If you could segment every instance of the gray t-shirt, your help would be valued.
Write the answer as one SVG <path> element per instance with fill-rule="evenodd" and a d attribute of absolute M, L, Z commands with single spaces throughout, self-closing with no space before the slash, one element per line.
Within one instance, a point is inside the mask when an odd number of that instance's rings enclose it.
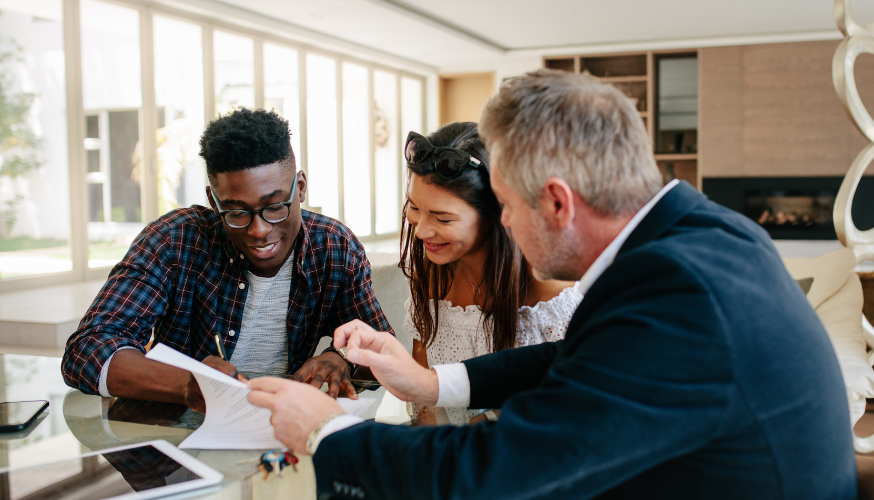
<path fill-rule="evenodd" d="M 272 278 L 263 278 L 247 272 L 250 289 L 247 295 L 239 336 L 230 361 L 238 370 L 251 378 L 265 375 L 288 376 L 288 348 L 286 319 L 293 268 L 294 253 L 292 253 L 278 273 Z M 106 382 L 109 365 L 115 353 L 112 354 L 102 368 L 99 378 L 99 392 L 101 396 L 110 397 Z M 133 349 L 133 347 L 122 347 L 118 350 Z"/>
<path fill-rule="evenodd" d="M 238 370 L 251 378 L 267 375 L 287 376 L 288 366 L 287 354 L 288 350 L 286 319 L 293 267 L 294 255 L 292 254 L 277 274 L 270 278 L 263 278 L 247 272 L 249 288 L 245 304 L 240 333 L 230 361 Z M 196 429 L 203 421 L 204 414 L 189 409 L 171 426 Z"/>
<path fill-rule="evenodd" d="M 239 371 L 250 377 L 267 375 L 288 376 L 288 355 L 287 314 L 294 259 L 293 253 L 275 276 L 267 278 L 257 276 L 247 271 L 249 289 L 245 303 L 239 336 L 230 361 Z"/>

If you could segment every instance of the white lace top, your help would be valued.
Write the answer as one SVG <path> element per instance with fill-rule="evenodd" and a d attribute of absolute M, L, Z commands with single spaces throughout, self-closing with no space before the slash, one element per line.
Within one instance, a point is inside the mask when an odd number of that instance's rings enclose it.
<path fill-rule="evenodd" d="M 488 340 L 492 334 L 482 322 L 482 312 L 478 306 L 454 306 L 448 301 L 438 300 L 439 314 L 438 328 L 434 339 L 427 349 L 427 356 L 429 367 L 441 364 L 457 363 L 467 359 L 491 353 Z M 573 286 L 566 288 L 557 296 L 545 302 L 540 302 L 534 306 L 524 306 L 519 309 L 519 321 L 517 332 L 516 347 L 556 341 L 564 338 L 570 319 L 583 297 L 579 291 L 580 283 L 578 282 Z M 471 417 L 481 412 L 462 409 L 446 408 L 451 423 L 458 425 L 466 423 Z M 406 314 L 404 326 L 413 339 L 421 341 L 421 337 L 413 324 L 411 310 L 413 301 L 409 297 L 405 303 Z"/>

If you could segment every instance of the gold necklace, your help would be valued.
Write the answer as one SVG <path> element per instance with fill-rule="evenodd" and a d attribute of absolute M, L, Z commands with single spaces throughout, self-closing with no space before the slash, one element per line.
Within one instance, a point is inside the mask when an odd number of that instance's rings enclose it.
<path fill-rule="evenodd" d="M 460 268 L 465 278 L 473 289 L 474 297 L 476 297 L 479 293 L 479 291 L 482 285 L 482 281 L 481 281 L 479 286 L 474 286 L 473 284 L 462 265 L 459 265 Z"/>

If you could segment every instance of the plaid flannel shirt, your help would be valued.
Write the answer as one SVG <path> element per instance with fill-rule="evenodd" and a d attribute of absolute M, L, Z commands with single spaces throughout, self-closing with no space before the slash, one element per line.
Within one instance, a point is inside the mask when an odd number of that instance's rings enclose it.
<path fill-rule="evenodd" d="M 154 342 L 165 344 L 197 360 L 218 354 L 213 336 L 219 333 L 229 360 L 239 335 L 248 288 L 246 273 L 248 262 L 229 240 L 219 216 L 206 207 L 193 206 L 171 212 L 146 227 L 134 241 L 124 259 L 113 268 L 108 279 L 74 333 L 68 340 L 63 358 L 62 371 L 66 384 L 89 394 L 99 394 L 99 374 L 106 360 L 121 347 L 129 346 L 144 352 L 154 329 Z M 294 268 L 287 315 L 288 363 L 290 373 L 294 373 L 312 356 L 320 338 L 333 335 L 334 328 L 354 319 L 360 319 L 380 331 L 392 331 L 372 291 L 370 266 L 361 244 L 349 230 L 336 220 L 303 210 L 301 229 L 294 243 Z"/>

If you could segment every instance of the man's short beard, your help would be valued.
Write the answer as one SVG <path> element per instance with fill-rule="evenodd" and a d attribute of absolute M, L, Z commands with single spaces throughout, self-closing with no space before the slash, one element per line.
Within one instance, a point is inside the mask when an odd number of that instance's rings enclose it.
<path fill-rule="evenodd" d="M 541 215 L 535 211 L 532 217 L 532 221 L 534 228 L 534 234 L 541 235 L 533 242 L 536 246 L 542 266 L 531 266 L 533 276 L 539 281 L 557 280 L 570 281 L 578 281 L 582 276 L 576 276 L 575 268 L 578 257 L 574 244 L 564 234 L 552 230 Z"/>

